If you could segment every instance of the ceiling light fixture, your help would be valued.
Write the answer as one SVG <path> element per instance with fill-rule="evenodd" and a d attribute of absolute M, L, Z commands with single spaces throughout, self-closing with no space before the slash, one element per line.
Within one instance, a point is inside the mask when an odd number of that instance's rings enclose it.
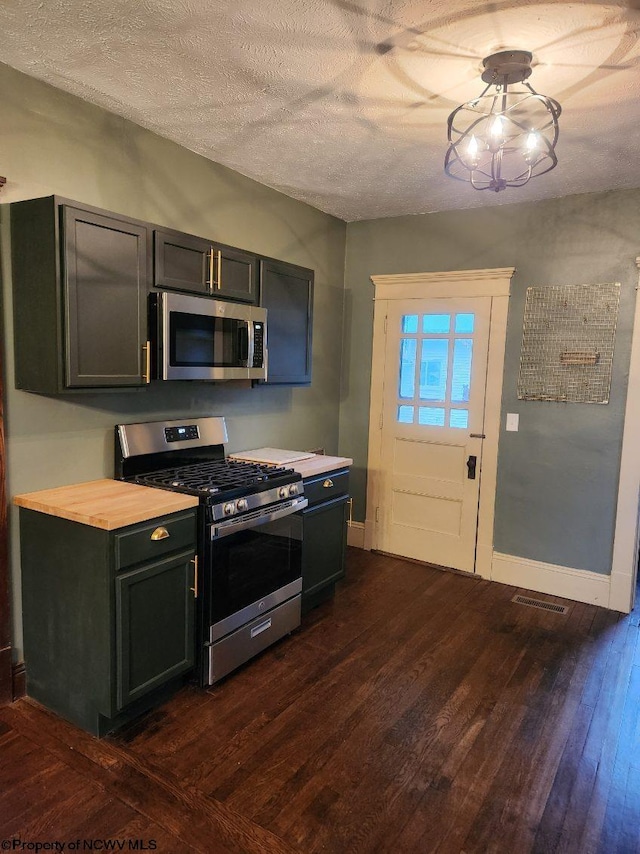
<path fill-rule="evenodd" d="M 561 105 L 552 98 L 539 94 L 526 82 L 531 73 L 532 54 L 527 51 L 503 51 L 491 55 L 483 60 L 484 70 L 481 78 L 488 85 L 478 97 L 456 108 L 448 117 L 448 136 L 449 146 L 445 158 L 445 173 L 456 179 L 470 182 L 477 191 L 487 189 L 498 192 L 507 188 L 524 186 L 531 178 L 547 173 L 557 165 L 555 149 L 559 134 L 558 119 L 561 113 Z M 513 84 L 523 84 L 512 89 Z"/>

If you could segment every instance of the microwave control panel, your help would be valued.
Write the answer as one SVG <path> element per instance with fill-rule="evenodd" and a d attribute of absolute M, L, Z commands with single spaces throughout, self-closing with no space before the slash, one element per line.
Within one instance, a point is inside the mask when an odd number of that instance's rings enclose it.
<path fill-rule="evenodd" d="M 264 324 L 256 321 L 254 324 L 254 343 L 253 362 L 252 366 L 258 368 L 263 366 L 264 360 Z"/>

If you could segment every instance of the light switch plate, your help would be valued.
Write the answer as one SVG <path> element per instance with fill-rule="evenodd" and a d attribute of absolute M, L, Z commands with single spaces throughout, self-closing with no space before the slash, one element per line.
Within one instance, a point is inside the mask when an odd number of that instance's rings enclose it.
<path fill-rule="evenodd" d="M 506 430 L 509 431 L 517 432 L 519 428 L 519 413 L 507 413 L 506 418 Z"/>

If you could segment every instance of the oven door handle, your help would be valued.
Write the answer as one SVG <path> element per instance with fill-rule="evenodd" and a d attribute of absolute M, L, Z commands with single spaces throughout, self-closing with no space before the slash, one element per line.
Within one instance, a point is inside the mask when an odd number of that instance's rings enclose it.
<path fill-rule="evenodd" d="M 272 511 L 256 518 L 241 520 L 230 520 L 221 524 L 212 524 L 210 528 L 210 540 L 218 539 L 248 529 L 254 528 L 275 520 L 285 517 L 305 508 L 309 505 L 307 498 L 298 498 L 283 508 Z"/>

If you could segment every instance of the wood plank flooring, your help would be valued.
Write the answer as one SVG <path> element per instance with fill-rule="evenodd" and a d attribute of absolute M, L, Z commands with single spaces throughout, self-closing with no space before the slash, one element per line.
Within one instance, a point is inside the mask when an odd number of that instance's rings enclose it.
<path fill-rule="evenodd" d="M 511 603 L 516 589 L 350 548 L 347 580 L 340 585 L 335 599 L 309 614 L 302 628 L 218 686 L 206 691 L 189 685 L 165 705 L 101 742 L 26 699 L 0 709 L 0 840 L 95 842 L 81 850 L 105 850 L 103 840 L 123 841 L 115 850 L 154 850 L 162 852 L 353 854 L 426 854 L 561 852 L 640 854 L 640 613 L 627 616 L 573 602 L 564 616 Z"/>

